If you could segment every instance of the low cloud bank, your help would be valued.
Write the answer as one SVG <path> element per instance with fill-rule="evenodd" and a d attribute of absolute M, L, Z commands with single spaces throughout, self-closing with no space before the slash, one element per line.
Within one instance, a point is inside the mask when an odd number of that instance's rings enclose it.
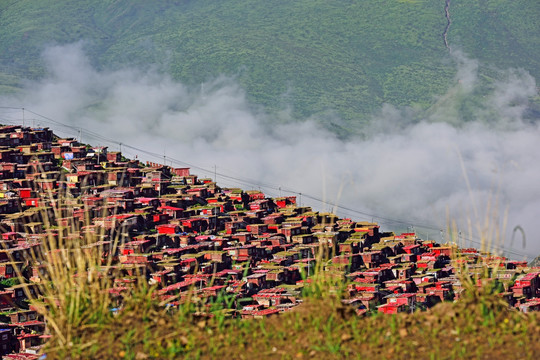
<path fill-rule="evenodd" d="M 354 219 L 379 221 L 385 230 L 402 229 L 413 226 L 425 237 L 441 240 L 439 229 L 447 229 L 448 219 L 457 221 L 457 228 L 467 237 L 470 222 L 483 225 L 487 212 L 495 212 L 500 228 L 506 220 L 506 248 L 514 248 L 513 258 L 535 257 L 540 251 L 536 225 L 540 216 L 540 131 L 537 120 L 525 119 L 531 97 L 538 96 L 535 80 L 525 71 L 513 69 L 501 71 L 498 79 L 477 107 L 473 121 L 462 121 L 459 110 L 462 103 L 478 89 L 478 63 L 457 52 L 452 55 L 457 68 L 455 83 L 423 116 L 411 109 L 399 109 L 385 104 L 366 129 L 364 136 L 341 140 L 309 119 L 300 122 L 274 123 L 269 115 L 246 101 L 244 91 L 231 79 L 221 78 L 195 89 L 187 87 L 158 72 L 127 69 L 116 71 L 100 71 L 92 67 L 80 44 L 48 48 L 44 55 L 49 74 L 40 81 L 29 81 L 18 97 L 0 98 L 1 105 L 26 108 L 60 122 L 82 129 L 82 141 L 97 145 L 109 145 L 113 150 L 120 147 L 93 135 L 86 129 L 113 140 L 165 156 L 167 162 L 177 159 L 207 170 L 193 169 L 199 175 L 213 177 L 216 169 L 220 185 L 260 189 L 270 195 L 288 195 L 290 189 L 303 193 L 302 202 L 322 211 L 334 211 Z M 77 131 L 35 117 L 34 123 L 51 127 L 61 135 L 78 136 Z M 527 236 L 527 248 L 522 250 L 521 243 L 510 244 L 512 229 L 519 224 Z M 122 150 L 127 156 L 156 161 L 139 151 L 124 146 Z M 4 113 L 2 119 L 15 119 L 16 115 Z M 476 228 L 472 237 L 478 240 L 479 232 Z"/>

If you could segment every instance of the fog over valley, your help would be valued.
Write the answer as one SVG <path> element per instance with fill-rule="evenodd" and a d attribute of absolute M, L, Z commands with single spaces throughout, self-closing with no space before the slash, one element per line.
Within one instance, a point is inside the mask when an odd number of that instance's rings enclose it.
<path fill-rule="evenodd" d="M 531 99 L 538 98 L 537 82 L 528 72 L 518 69 L 498 69 L 499 76 L 476 107 L 474 119 L 462 120 L 459 109 L 471 94 L 478 90 L 478 62 L 455 49 L 449 58 L 456 66 L 455 82 L 429 111 L 383 105 L 362 132 L 343 139 L 321 126 L 317 118 L 293 119 L 285 107 L 278 120 L 260 107 L 249 103 L 242 88 L 231 78 L 221 77 L 192 88 L 174 81 L 157 69 L 144 70 L 133 68 L 114 70 L 97 70 L 89 61 L 81 43 L 64 46 L 49 47 L 43 54 L 47 67 L 47 74 L 41 80 L 27 80 L 21 93 L 0 98 L 0 106 L 25 109 L 25 125 L 48 126 L 61 136 L 81 137 L 83 142 L 122 151 L 124 156 L 179 166 L 194 165 L 192 172 L 205 177 L 215 177 L 221 187 L 240 187 L 244 189 L 260 189 L 269 196 L 296 195 L 302 203 L 320 211 L 336 211 L 340 216 L 379 222 L 384 230 L 405 230 L 414 228 L 420 235 L 437 241 L 451 240 L 446 228 L 455 221 L 462 242 L 471 237 L 470 246 L 479 246 L 481 228 L 489 218 L 489 226 L 504 229 L 505 249 L 514 249 L 508 255 L 513 258 L 530 260 L 540 253 L 537 224 L 540 217 L 540 133 L 538 117 Z M 22 111 L 15 109 L 0 109 L 0 123 L 21 123 Z M 526 236 L 525 249 L 521 233 L 521 228 Z"/>

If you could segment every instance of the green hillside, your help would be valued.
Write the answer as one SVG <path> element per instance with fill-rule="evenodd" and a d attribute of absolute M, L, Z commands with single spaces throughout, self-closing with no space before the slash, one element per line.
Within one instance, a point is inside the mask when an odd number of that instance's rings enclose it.
<path fill-rule="evenodd" d="M 131 65 L 157 64 L 175 78 L 189 84 L 196 85 L 222 74 L 234 76 L 246 90 L 250 100 L 272 111 L 292 105 L 296 117 L 337 113 L 346 121 L 345 128 L 355 128 L 384 103 L 414 106 L 425 109 L 434 103 L 436 96 L 446 92 L 455 75 L 455 66 L 450 59 L 443 40 L 443 33 L 447 23 L 444 0 L 344 0 L 190 1 L 186 0 L 168 1 L 123 0 L 117 1 L 7 0 L 0 3 L 0 91 L 16 91 L 21 78 L 39 78 L 44 72 L 40 62 L 40 54 L 47 45 L 69 43 L 84 39 L 87 52 L 96 66 L 110 68 Z M 540 16 L 540 3 L 536 0 L 451 0 L 450 7 L 451 25 L 448 34 L 450 45 L 481 61 L 484 78 L 490 79 L 492 66 L 501 68 L 522 67 L 538 79 L 540 74 L 540 32 L 536 21 Z"/>

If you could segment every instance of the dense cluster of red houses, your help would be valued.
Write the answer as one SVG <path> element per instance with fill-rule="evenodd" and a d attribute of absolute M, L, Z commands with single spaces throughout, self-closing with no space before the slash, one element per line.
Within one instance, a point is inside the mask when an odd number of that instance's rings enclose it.
<path fill-rule="evenodd" d="M 137 274 L 146 274 L 148 282 L 157 286 L 157 295 L 172 309 L 194 294 L 206 305 L 227 295 L 230 317 L 259 318 L 290 310 L 302 302 L 302 289 L 310 284 L 310 276 L 316 267 L 329 276 L 343 279 L 348 286 L 344 302 L 354 307 L 359 314 L 375 311 L 392 314 L 430 307 L 441 301 L 457 299 L 463 289 L 459 269 L 466 268 L 469 275 L 482 274 L 481 287 L 487 281 L 498 282 L 509 304 L 523 311 L 540 310 L 540 270 L 528 268 L 526 262 L 515 261 L 470 249 L 462 249 L 419 239 L 415 233 L 396 234 L 380 231 L 378 224 L 340 218 L 334 214 L 317 212 L 308 207 L 297 206 L 295 197 L 268 198 L 262 192 L 220 187 L 211 179 L 200 179 L 187 168 L 179 168 L 125 159 L 121 153 L 109 151 L 106 147 L 91 147 L 75 140 L 57 138 L 48 127 L 38 129 L 19 126 L 0 126 L 0 227 L 2 247 L 0 252 L 0 352 L 4 359 L 32 359 L 38 357 L 39 346 L 48 336 L 44 319 L 26 302 L 27 294 L 22 287 L 37 295 L 43 268 L 31 261 L 30 253 L 39 250 L 45 237 L 50 236 L 55 229 L 44 225 L 43 214 L 56 207 L 55 227 L 68 226 L 81 234 L 96 233 L 96 245 L 110 253 L 112 241 L 119 241 L 113 265 L 125 275 L 114 280 L 109 292 L 120 299 L 128 295 Z M 70 204 L 59 207 L 58 194 L 69 194 Z M 27 277 L 27 284 L 12 282 L 18 272 Z"/>

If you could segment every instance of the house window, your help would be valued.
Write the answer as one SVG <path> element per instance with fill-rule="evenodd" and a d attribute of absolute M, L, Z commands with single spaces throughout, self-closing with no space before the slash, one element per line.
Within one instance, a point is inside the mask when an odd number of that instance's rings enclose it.
<path fill-rule="evenodd" d="M 19 321 L 21 322 L 25 322 L 26 320 L 26 316 L 24 315 L 20 315 L 19 317 Z"/>
<path fill-rule="evenodd" d="M 8 339 L 8 335 L 7 334 L 3 334 L 2 336 L 2 340 L 7 340 Z M 3 344 L 4 350 L 6 345 L 5 344 L 4 345 Z"/>
<path fill-rule="evenodd" d="M 6 274 L 11 274 L 13 270 L 11 266 L 7 266 L 5 272 L 6 270 Z"/>
<path fill-rule="evenodd" d="M 29 316 L 29 320 L 35 320 L 36 319 L 36 315 L 34 314 L 30 314 Z"/>
<path fill-rule="evenodd" d="M 18 297 L 22 297 L 23 295 L 23 291 L 22 290 L 18 290 L 16 293 L 16 294 Z"/>

